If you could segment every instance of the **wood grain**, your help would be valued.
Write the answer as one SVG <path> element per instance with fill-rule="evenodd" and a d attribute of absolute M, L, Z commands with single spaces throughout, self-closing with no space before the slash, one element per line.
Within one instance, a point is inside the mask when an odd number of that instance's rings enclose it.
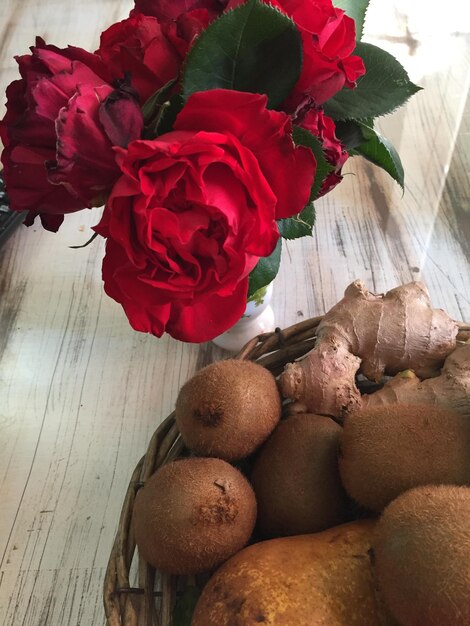
<path fill-rule="evenodd" d="M 85 243 L 99 212 L 85 211 L 68 217 L 59 234 L 53 235 L 37 226 L 19 229 L 0 252 L 0 488 L 3 500 L 0 521 L 0 623 L 4 626 L 100 626 L 105 622 L 100 595 L 104 573 L 128 479 L 158 423 L 171 412 L 180 385 L 198 368 L 224 354 L 212 345 L 185 345 L 166 337 L 160 340 L 133 332 L 119 306 L 103 294 L 99 270 L 104 247 L 99 240 L 84 250 L 72 250 L 67 246 Z M 274 310 L 280 327 L 324 312 L 340 298 L 347 283 L 361 277 L 373 291 L 381 292 L 407 280 L 422 279 L 428 284 L 434 303 L 458 319 L 470 319 L 470 281 L 469 248 L 470 221 L 468 136 L 470 128 L 468 101 L 470 56 L 469 34 L 455 17 L 466 13 L 464 0 L 450 0 L 445 17 L 433 3 L 372 0 L 367 23 L 368 39 L 398 56 L 416 82 L 425 88 L 405 107 L 382 121 L 383 132 L 395 143 L 405 163 L 406 185 L 405 195 L 386 175 L 355 158 L 348 161 L 344 183 L 317 204 L 317 224 L 313 236 L 284 246 L 282 265 L 274 290 Z M 12 55 L 25 53 L 37 34 L 62 47 L 69 43 L 95 50 L 101 30 L 127 14 L 131 4 L 122 0 L 86 0 L 76 3 L 53 0 L 3 0 L 0 7 L 0 93 L 18 75 Z"/>

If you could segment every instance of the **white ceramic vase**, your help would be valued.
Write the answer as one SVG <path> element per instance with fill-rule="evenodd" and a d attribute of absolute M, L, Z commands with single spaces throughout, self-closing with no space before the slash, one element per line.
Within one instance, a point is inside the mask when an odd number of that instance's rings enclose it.
<path fill-rule="evenodd" d="M 248 301 L 244 314 L 240 320 L 231 328 L 222 334 L 211 340 L 214 344 L 230 352 L 237 352 L 253 337 L 262 333 L 274 331 L 275 327 L 274 313 L 270 304 L 273 291 L 273 284 L 271 283 L 265 289 L 258 292 L 252 300 Z"/>

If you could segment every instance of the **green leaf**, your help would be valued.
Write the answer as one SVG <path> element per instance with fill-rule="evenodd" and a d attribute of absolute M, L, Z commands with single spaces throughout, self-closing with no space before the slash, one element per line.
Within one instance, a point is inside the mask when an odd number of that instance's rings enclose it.
<path fill-rule="evenodd" d="M 173 125 L 178 114 L 182 109 L 184 105 L 184 102 L 180 94 L 174 94 L 170 99 L 162 103 L 156 110 L 154 117 L 149 124 L 144 127 L 143 136 L 144 139 L 152 139 L 158 136 L 171 131 L 173 129 Z"/>
<path fill-rule="evenodd" d="M 302 60 L 302 46 L 300 34 L 292 20 L 273 7 L 258 0 L 251 0 L 223 14 L 203 31 L 193 45 L 187 57 L 182 77 L 182 90 L 185 98 L 195 92 L 219 88 L 258 93 L 267 94 L 269 107 L 273 108 L 281 104 L 288 96 L 300 76 Z"/>
<path fill-rule="evenodd" d="M 250 298 L 254 293 L 274 280 L 279 270 L 281 255 L 282 243 L 282 239 L 279 237 L 276 247 L 271 255 L 267 257 L 262 257 L 249 275 L 249 286 L 247 298 Z"/>
<path fill-rule="evenodd" d="M 315 212 L 313 202 L 310 202 L 304 209 L 302 212 L 290 218 L 284 218 L 277 221 L 280 234 L 285 239 L 294 239 L 306 236 L 311 236 L 315 218 Z"/>
<path fill-rule="evenodd" d="M 145 102 L 142 107 L 142 112 L 144 119 L 144 124 L 147 125 L 151 123 L 163 103 L 167 100 L 172 88 L 176 83 L 177 79 L 175 78 L 169 81 L 159 89 L 154 92 Z"/>
<path fill-rule="evenodd" d="M 316 170 L 315 177 L 310 196 L 310 200 L 314 200 L 318 195 L 323 181 L 333 168 L 326 160 L 321 143 L 318 138 L 309 131 L 298 126 L 294 126 L 293 131 L 293 137 L 295 144 L 309 147 L 312 151 L 316 160 Z"/>
<path fill-rule="evenodd" d="M 161 134 L 158 127 L 171 101 L 175 96 L 169 98 L 172 89 L 176 83 L 176 79 L 172 79 L 159 89 L 152 94 L 146 101 L 142 107 L 142 111 L 144 119 L 144 127 L 142 135 L 143 139 L 152 139 Z"/>
<path fill-rule="evenodd" d="M 247 298 L 247 303 L 250 302 L 254 302 L 256 307 L 260 306 L 263 302 L 267 292 L 268 286 L 264 286 L 253 294 Z"/>
<path fill-rule="evenodd" d="M 336 7 L 344 10 L 349 17 L 353 18 L 356 24 L 356 40 L 360 41 L 362 37 L 365 16 L 370 0 L 334 0 L 333 4 Z"/>
<path fill-rule="evenodd" d="M 190 626 L 195 607 L 201 593 L 200 589 L 195 586 L 189 586 L 178 599 L 175 605 L 172 622 L 173 626 Z"/>
<path fill-rule="evenodd" d="M 170 132 L 173 128 L 174 123 L 177 116 L 184 106 L 184 100 L 180 94 L 175 94 L 162 106 L 157 125 L 158 136 L 165 133 Z"/>
<path fill-rule="evenodd" d="M 366 69 L 366 74 L 359 78 L 355 89 L 349 89 L 345 88 L 324 104 L 325 113 L 336 120 L 372 118 L 389 113 L 405 103 L 412 95 L 421 89 L 410 81 L 407 73 L 400 63 L 389 53 L 371 44 L 363 43 L 358 43 L 354 52 L 363 59 Z"/>
<path fill-rule="evenodd" d="M 364 133 L 366 141 L 355 148 L 355 154 L 361 155 L 369 161 L 385 170 L 404 190 L 404 170 L 399 156 L 396 150 L 390 141 L 378 133 L 372 128 L 362 125 L 362 129 Z"/>
<path fill-rule="evenodd" d="M 350 156 L 362 156 L 371 162 L 385 170 L 404 189 L 404 172 L 400 157 L 390 141 L 375 131 L 373 127 L 374 123 L 373 119 L 369 119 L 363 122 L 356 120 L 351 120 L 341 121 L 336 123 L 336 134 L 350 154 Z"/>
<path fill-rule="evenodd" d="M 335 133 L 337 137 L 341 142 L 346 150 L 350 151 L 363 143 L 365 138 L 361 129 L 361 124 L 354 120 L 345 120 L 336 122 L 335 127 Z"/>

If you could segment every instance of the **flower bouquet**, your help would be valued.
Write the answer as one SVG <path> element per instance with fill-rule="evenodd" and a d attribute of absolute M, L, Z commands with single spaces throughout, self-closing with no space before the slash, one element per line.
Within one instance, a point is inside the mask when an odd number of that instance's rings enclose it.
<path fill-rule="evenodd" d="M 208 341 L 231 327 L 243 314 L 247 301 L 274 279 L 279 268 L 282 240 L 311 235 L 315 217 L 314 200 L 331 191 L 342 179 L 342 167 L 349 156 L 361 155 L 384 169 L 403 187 L 403 169 L 394 147 L 374 130 L 374 118 L 392 112 L 418 90 L 397 60 L 380 48 L 360 41 L 368 0 L 299 0 L 136 0 L 129 17 L 102 32 L 99 48 L 93 53 L 71 46 L 62 50 L 38 38 L 30 54 L 17 57 L 21 77 L 7 88 L 7 112 L 0 126 L 5 181 L 12 209 L 26 212 L 25 225 L 31 225 L 38 216 L 46 230 L 57 231 L 66 214 L 104 204 L 103 216 L 93 231 L 107 240 L 102 273 L 106 293 L 121 304 L 133 328 L 159 337 L 166 332 L 184 342 Z"/>

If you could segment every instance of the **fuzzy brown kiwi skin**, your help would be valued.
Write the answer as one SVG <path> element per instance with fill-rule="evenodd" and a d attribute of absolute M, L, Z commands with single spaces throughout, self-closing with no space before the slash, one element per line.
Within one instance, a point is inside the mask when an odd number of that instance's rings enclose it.
<path fill-rule="evenodd" d="M 255 461 L 251 481 L 257 498 L 258 508 L 257 529 L 265 537 L 296 535 L 318 532 L 346 521 L 348 500 L 341 483 L 338 468 L 338 456 L 339 438 L 342 430 L 340 426 L 328 417 L 311 414 L 299 414 L 282 421 L 262 447 Z"/>
<path fill-rule="evenodd" d="M 345 420 L 341 440 L 339 464 L 342 482 L 349 495 L 361 505 L 373 511 L 379 512 L 396 497 L 411 488 L 428 484 L 470 485 L 470 456 L 468 452 L 470 443 L 470 421 L 458 414 L 445 409 L 426 405 L 406 405 L 398 404 L 379 407 L 371 407 L 354 413 Z"/>
<path fill-rule="evenodd" d="M 399 623 L 409 626 L 470 626 L 470 488 L 442 485 L 418 487 L 408 491 L 397 498 L 386 508 L 376 528 L 374 543 L 374 565 L 381 594 Z"/>
<path fill-rule="evenodd" d="M 251 486 L 241 473 L 223 460 L 208 458 L 190 458 L 177 460 L 163 466 L 151 477 L 137 495 L 133 514 L 134 534 L 136 543 L 144 560 L 160 570 L 172 574 L 191 574 L 211 570 L 241 549 L 248 541 L 252 533 L 256 518 L 256 500 Z"/>
<path fill-rule="evenodd" d="M 275 379 L 270 372 L 258 364 L 248 361 L 231 359 L 214 363 L 196 373 L 181 389 L 176 402 L 176 421 L 184 442 L 189 449 L 198 455 L 216 457 L 229 461 L 236 461 L 249 455 L 268 437 L 279 421 L 281 410 L 281 402 Z"/>

